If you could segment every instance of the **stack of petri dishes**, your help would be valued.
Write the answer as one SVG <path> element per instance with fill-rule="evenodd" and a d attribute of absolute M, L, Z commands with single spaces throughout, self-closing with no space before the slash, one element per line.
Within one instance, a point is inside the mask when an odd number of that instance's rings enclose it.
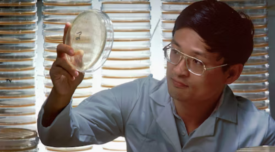
<path fill-rule="evenodd" d="M 134 80 L 140 78 L 147 77 L 150 73 L 150 62 L 151 32 L 150 34 L 151 26 L 151 6 L 149 0 L 127 0 L 123 1 L 111 0 L 102 0 L 101 10 L 107 14 L 113 22 L 114 36 L 114 40 L 112 49 L 110 54 L 107 60 L 103 66 L 102 70 L 101 89 L 109 89 L 114 87 Z M 104 151 L 127 151 L 125 140 L 122 136 L 113 141 L 103 145 Z"/>
<path fill-rule="evenodd" d="M 244 69 L 239 79 L 232 84 L 230 86 L 233 91 L 236 95 L 242 96 L 249 99 L 254 103 L 257 108 L 261 110 L 265 110 L 269 113 L 269 102 L 268 79 L 268 52 L 269 46 L 268 48 L 267 25 L 267 5 L 266 0 L 249 0 L 245 1 L 239 0 L 232 0 L 226 3 L 238 11 L 241 11 L 249 15 L 253 23 L 255 28 L 254 43 L 254 49 L 252 54 L 246 64 L 245 63 Z"/>
<path fill-rule="evenodd" d="M 232 84 L 230 86 L 233 91 L 236 95 L 242 96 L 249 99 L 254 103 L 257 108 L 261 110 L 265 110 L 269 113 L 269 102 L 268 79 L 268 50 L 267 23 L 267 13 L 266 9 L 267 7 L 266 0 L 245 0 L 247 1 L 239 0 L 219 0 L 225 2 L 236 10 L 241 11 L 249 15 L 254 25 L 255 29 L 254 44 L 254 48 L 253 52 L 251 56 L 245 65 L 243 72 L 239 79 Z M 172 1 L 167 0 L 162 2 L 162 26 L 163 46 L 165 46 L 171 42 L 172 36 L 172 32 L 174 25 L 176 19 L 180 12 L 189 5 L 199 0 L 170 0 Z M 165 64 L 166 68 L 166 62 Z"/>
<path fill-rule="evenodd" d="M 37 136 L 37 135 L 36 131 L 26 129 L 12 128 L 3 128 L 5 129 L 0 129 L 0 151 L 3 152 L 38 152 L 38 148 L 37 148 L 39 140 Z"/>
<path fill-rule="evenodd" d="M 172 37 L 172 31 L 174 27 L 175 21 L 181 12 L 181 11 L 194 2 L 200 0 L 162 0 L 162 4 L 161 8 L 162 12 L 161 17 L 162 23 L 161 21 L 163 44 L 162 42 L 163 46 L 164 47 L 170 43 L 171 43 Z M 167 66 L 167 63 L 165 61 L 164 65 L 166 69 Z"/>
<path fill-rule="evenodd" d="M 147 0 L 132 1 L 130 0 L 123 1 L 109 0 L 102 0 L 101 10 L 107 14 L 113 22 L 114 36 L 114 40 L 112 49 L 108 59 L 105 63 L 102 68 L 102 78 L 101 85 L 102 89 L 108 89 L 119 85 L 125 83 L 132 81 L 139 78 L 147 77 L 150 73 L 150 58 L 151 36 L 150 32 L 151 26 L 151 22 L 150 24 L 151 17 L 150 13 L 151 9 L 150 2 Z"/>
<path fill-rule="evenodd" d="M 43 25 L 44 47 L 44 74 L 45 78 L 44 80 L 45 92 L 46 96 L 48 96 L 53 86 L 52 82 L 50 78 L 49 71 L 52 65 L 55 60 L 57 55 L 56 50 L 58 44 L 63 43 L 63 34 L 65 25 L 67 22 L 71 22 L 75 19 L 77 15 L 86 10 L 92 9 L 92 0 L 43 0 Z M 84 79 L 78 87 L 75 92 L 73 96 L 73 101 L 72 106 L 75 107 L 79 105 L 84 99 L 92 95 L 92 88 L 93 74 L 90 72 L 86 72 Z"/>
<path fill-rule="evenodd" d="M 37 36 L 36 33 L 37 29 L 36 0 L 1 0 L 0 3 L 0 129 L 17 128 L 22 128 L 36 130 L 35 100 L 35 77 L 34 62 Z M 2 136 L 1 132 L 0 136 Z"/>
<path fill-rule="evenodd" d="M 44 47 L 44 51 L 43 55 L 44 59 L 44 75 L 45 77 L 44 82 L 45 92 L 46 98 L 49 94 L 53 86 L 49 73 L 51 67 L 57 56 L 56 50 L 58 44 L 63 43 L 63 36 L 65 24 L 68 22 L 72 23 L 72 22 L 77 16 L 79 14 L 84 11 L 92 9 L 92 0 L 43 0 L 43 6 L 42 10 L 43 14 L 43 27 Z M 73 98 L 72 107 L 77 107 L 83 100 L 92 95 L 92 88 L 93 74 L 86 71 L 84 79 L 73 94 Z M 70 147 L 46 147 L 47 151 L 90 151 L 92 148 L 92 144 L 87 146 L 70 148 Z"/>

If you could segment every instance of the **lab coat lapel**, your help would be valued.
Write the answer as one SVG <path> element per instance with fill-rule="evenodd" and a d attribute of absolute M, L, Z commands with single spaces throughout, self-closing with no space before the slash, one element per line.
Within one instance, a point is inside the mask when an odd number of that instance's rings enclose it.
<path fill-rule="evenodd" d="M 165 136 L 163 137 L 167 137 L 167 142 L 174 146 L 173 147 L 175 152 L 181 151 L 181 148 L 177 129 L 174 117 L 172 110 L 170 97 L 167 89 L 167 85 L 166 78 L 165 78 L 157 84 L 157 86 L 153 88 L 153 93 L 149 94 L 153 102 L 150 103 L 157 125 L 161 128 L 161 133 Z"/>

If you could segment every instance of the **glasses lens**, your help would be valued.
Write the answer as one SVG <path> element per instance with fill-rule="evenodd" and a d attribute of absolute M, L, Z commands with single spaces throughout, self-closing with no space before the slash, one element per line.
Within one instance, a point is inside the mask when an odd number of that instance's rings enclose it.
<path fill-rule="evenodd" d="M 167 57 L 169 61 L 170 62 L 174 64 L 176 64 L 180 61 L 181 55 L 177 50 L 170 48 L 168 49 L 167 50 Z"/>
<path fill-rule="evenodd" d="M 190 71 L 196 74 L 202 74 L 204 70 L 204 64 L 200 61 L 196 59 L 187 57 L 187 66 Z"/>

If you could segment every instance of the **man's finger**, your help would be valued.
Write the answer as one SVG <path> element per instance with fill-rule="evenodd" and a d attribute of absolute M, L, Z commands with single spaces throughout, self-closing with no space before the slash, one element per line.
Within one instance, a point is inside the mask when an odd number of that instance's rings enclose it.
<path fill-rule="evenodd" d="M 75 69 L 75 68 L 70 65 L 68 61 L 64 58 L 59 58 L 55 61 L 54 65 L 58 67 L 60 67 L 64 69 L 66 71 L 73 77 L 75 77 L 79 75 L 78 71 L 76 70 Z"/>
<path fill-rule="evenodd" d="M 57 47 L 57 57 L 64 57 L 64 54 L 67 54 L 73 56 L 74 54 L 74 52 L 72 48 L 68 45 L 63 44 L 59 44 Z"/>
<path fill-rule="evenodd" d="M 63 36 L 63 44 L 65 44 L 65 42 L 68 30 L 70 30 L 71 26 L 71 24 L 69 22 L 65 24 L 65 26 Z"/>

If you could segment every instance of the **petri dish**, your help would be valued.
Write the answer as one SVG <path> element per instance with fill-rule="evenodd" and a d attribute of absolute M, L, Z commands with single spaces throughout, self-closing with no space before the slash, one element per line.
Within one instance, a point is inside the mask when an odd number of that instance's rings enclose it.
<path fill-rule="evenodd" d="M 135 80 L 135 78 L 105 78 L 103 77 L 101 81 L 101 85 L 106 86 L 116 86 L 126 83 L 130 82 Z"/>
<path fill-rule="evenodd" d="M 170 20 L 175 21 L 181 12 L 182 11 L 162 11 L 161 19 L 164 20 L 169 20 L 172 21 Z"/>
<path fill-rule="evenodd" d="M 119 137 L 113 140 L 115 142 L 126 142 L 125 138 L 123 137 Z"/>
<path fill-rule="evenodd" d="M 32 107 L 0 107 L 0 116 L 15 116 L 30 115 L 35 115 L 35 106 L 30 106 Z"/>
<path fill-rule="evenodd" d="M 0 98 L 20 98 L 31 97 L 35 96 L 35 90 L 34 88 L 31 88 L 27 89 L 14 89 L 4 90 L 0 90 Z"/>
<path fill-rule="evenodd" d="M 33 124 L 19 125 L 0 125 L 0 129 L 12 128 L 25 129 L 36 131 L 37 131 L 37 124 L 35 123 Z M 25 152 L 24 150 L 23 152 Z"/>
<path fill-rule="evenodd" d="M 257 47 L 259 48 L 255 47 L 254 48 L 251 56 L 261 56 L 268 55 L 268 53 L 269 47 Z"/>
<path fill-rule="evenodd" d="M 80 84 L 79 83 L 78 88 L 81 88 L 92 87 L 93 82 L 93 78 L 91 77 L 85 78 L 84 76 L 84 78 Z M 52 81 L 49 77 L 45 77 L 44 82 L 44 86 L 48 88 L 52 88 L 53 86 Z"/>
<path fill-rule="evenodd" d="M 133 50 L 129 49 L 130 50 L 124 49 L 125 50 L 121 49 L 112 49 L 112 50 L 109 56 L 108 60 L 139 60 L 147 58 L 150 58 L 151 55 L 150 48 L 145 48 L 143 49 L 135 49 L 137 50 L 131 49 Z"/>
<path fill-rule="evenodd" d="M 89 10 L 85 11 L 75 18 L 70 29 L 68 30 L 66 38 L 65 43 L 66 44 L 71 46 L 75 52 L 75 55 L 73 56 L 66 55 L 67 59 L 71 65 L 75 67 L 78 71 L 82 72 L 89 71 L 94 71 L 101 67 L 104 63 L 108 57 L 111 51 L 114 36 L 113 31 L 112 23 L 108 16 L 104 13 L 97 10 Z"/>
<path fill-rule="evenodd" d="M 135 60 L 116 60 L 118 59 L 112 60 L 108 59 L 105 63 L 103 67 L 103 69 L 112 69 L 125 70 L 130 69 L 128 70 L 135 69 L 143 69 L 150 68 L 150 58 L 143 58 L 145 59 Z"/>
<path fill-rule="evenodd" d="M 36 123 L 36 116 L 35 114 L 33 115 L 27 115 L 11 116 L 0 116 L 0 125 L 23 125 Z"/>
<path fill-rule="evenodd" d="M 22 68 L 26 68 L 35 66 L 34 65 L 34 61 L 31 57 L 30 59 L 1 59 L 0 62 L 0 69 L 11 69 L 18 68 L 16 69 Z"/>
<path fill-rule="evenodd" d="M 112 2 L 102 2 L 101 10 L 103 11 L 107 11 L 124 10 L 129 10 L 134 11 L 132 10 L 137 11 L 135 10 L 142 11 L 146 11 L 151 10 L 150 2 L 142 1 L 144 2 L 138 1 L 140 2 L 133 1 L 129 1 L 125 2 L 121 1 L 119 2 L 116 1 Z"/>
<path fill-rule="evenodd" d="M 0 78 L 0 89 L 3 89 L 8 88 L 6 89 L 13 88 L 26 88 L 35 86 L 35 81 L 34 77 L 29 77 L 31 78 L 10 78 L 4 79 Z"/>
<path fill-rule="evenodd" d="M 246 84 L 248 85 L 242 84 L 230 84 L 229 87 L 234 91 L 232 92 L 241 93 L 246 93 L 259 92 L 263 92 L 268 91 L 268 84 L 262 83 L 256 83 L 254 84 Z"/>
<path fill-rule="evenodd" d="M 85 3 L 83 4 L 92 3 L 92 0 L 76 0 L 78 1 L 74 0 L 57 0 L 59 1 L 53 0 L 42 0 L 43 3 L 60 4 L 65 3 L 65 4 L 68 3 L 76 4 L 81 3 L 79 4 Z"/>
<path fill-rule="evenodd" d="M 117 151 L 127 151 L 127 149 L 126 142 L 111 142 L 107 143 L 102 146 L 104 150 Z"/>
<path fill-rule="evenodd" d="M 257 75 L 242 75 L 233 83 L 257 83 L 268 82 L 268 74 L 261 74 Z"/>
<path fill-rule="evenodd" d="M 33 97 L 17 98 L 0 98 L 0 106 L 1 108 L 6 107 L 20 107 L 20 108 L 22 107 L 35 106 L 35 96 L 31 96 Z"/>
<path fill-rule="evenodd" d="M 268 64 L 268 55 L 264 55 L 266 56 L 250 56 L 248 60 L 245 64 L 245 66 L 248 65 L 261 65 Z"/>
<path fill-rule="evenodd" d="M 143 69 L 135 69 L 121 70 L 115 69 L 117 70 L 111 69 L 104 69 L 103 67 L 102 71 L 102 75 L 103 77 L 116 78 L 140 78 L 149 76 L 151 73 L 150 69 L 149 68 Z"/>
<path fill-rule="evenodd" d="M 141 20 L 150 20 L 151 18 L 150 11 L 104 11 L 110 18 L 113 21 L 123 21 L 128 20 L 137 21 L 137 22 Z"/>
<path fill-rule="evenodd" d="M 248 99 L 252 101 L 264 101 L 269 99 L 269 93 L 267 90 L 266 92 L 262 92 L 250 93 L 237 93 L 239 92 L 233 93 L 237 96 L 241 96 Z"/>
<path fill-rule="evenodd" d="M 175 21 L 171 20 L 162 20 L 162 22 L 161 26 L 163 30 L 168 30 L 172 31 L 174 27 Z"/>
<path fill-rule="evenodd" d="M 275 147 L 273 146 L 260 146 L 256 147 L 253 147 L 243 148 L 236 151 L 237 152 L 275 152 Z"/>
<path fill-rule="evenodd" d="M 86 145 L 88 146 L 74 147 L 54 147 L 46 146 L 47 151 L 50 152 L 48 151 L 55 152 L 53 151 L 57 152 L 56 151 L 62 152 L 60 151 L 68 152 L 83 151 L 88 151 L 92 150 L 93 146 L 91 145 Z"/>
<path fill-rule="evenodd" d="M 127 20 L 123 20 L 121 21 L 112 21 L 113 23 L 113 29 L 116 30 L 150 30 L 151 28 L 150 20 L 141 20 L 137 21 Z"/>
<path fill-rule="evenodd" d="M 162 7 L 161 7 L 163 11 L 181 11 L 187 7 L 192 3 L 190 2 L 162 2 Z"/>
<path fill-rule="evenodd" d="M 38 146 L 39 139 L 38 139 L 36 131 L 26 129 L 12 128 L 1 128 L 0 131 L 0 151 L 31 151 L 36 150 L 37 144 Z"/>
<path fill-rule="evenodd" d="M 84 4 L 70 3 L 72 4 L 68 3 L 64 4 L 65 3 L 44 3 L 43 8 L 42 6 L 42 11 L 44 15 L 77 15 L 84 11 L 82 10 L 87 10 L 92 9 L 92 5 L 90 3 L 86 4 L 82 5 Z"/>
<path fill-rule="evenodd" d="M 151 40 L 149 39 L 115 39 L 114 41 L 115 43 L 113 44 L 113 48 L 116 49 L 138 49 L 151 47 Z"/>
<path fill-rule="evenodd" d="M 147 30 L 114 30 L 114 38 L 115 40 L 120 39 L 150 39 L 151 37 L 150 31 L 149 29 Z"/>

